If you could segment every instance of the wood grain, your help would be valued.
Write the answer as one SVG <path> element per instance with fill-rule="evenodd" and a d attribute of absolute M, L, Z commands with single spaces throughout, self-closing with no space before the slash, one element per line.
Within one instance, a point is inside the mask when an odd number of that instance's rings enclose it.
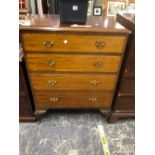
<path fill-rule="evenodd" d="M 56 32 L 51 33 L 47 32 L 49 33 L 23 33 L 22 35 L 24 43 L 24 48 L 26 52 L 33 51 L 33 52 L 38 51 L 42 51 L 42 52 L 46 51 L 54 52 L 52 51 L 61 52 L 85 52 L 85 53 L 89 52 L 93 52 L 97 53 L 97 52 L 101 53 L 105 52 L 114 53 L 122 53 L 124 49 L 124 44 L 126 41 L 126 37 L 124 36 L 114 36 L 108 35 L 110 36 L 98 35 L 90 35 L 72 34 L 68 33 L 63 35 L 63 33 L 54 33 Z M 53 42 L 54 45 L 52 47 L 48 47 L 44 45 L 44 43 L 45 41 L 49 41 Z M 101 48 L 97 48 L 96 46 L 96 42 L 101 42 L 105 45 Z M 68 41 L 67 42 L 65 45 L 64 41 Z"/>
<path fill-rule="evenodd" d="M 119 78 L 116 89 L 113 102 L 113 111 L 110 120 L 115 120 L 119 118 L 128 117 L 130 116 L 131 117 L 135 116 L 135 23 L 134 18 L 130 18 L 130 17 L 125 15 L 117 14 L 116 19 L 116 21 L 131 31 L 131 33 L 128 39 L 127 45 L 122 64 L 119 76 Z"/>
<path fill-rule="evenodd" d="M 35 97 L 37 109 L 41 109 L 56 108 L 105 108 L 110 107 L 111 104 L 112 94 L 111 92 L 101 92 L 103 91 L 97 92 L 99 91 L 91 92 L 86 91 L 84 92 L 79 92 L 67 91 L 59 92 L 41 91 L 37 91 L 39 92 L 35 92 Z M 50 102 L 50 98 L 58 98 L 58 101 L 54 103 L 51 100 Z M 92 102 L 91 100 L 92 98 L 96 98 L 96 101 Z"/>
<path fill-rule="evenodd" d="M 71 32 L 86 33 L 84 32 L 90 33 L 106 34 L 110 34 L 115 35 L 113 34 L 124 35 L 128 35 L 129 33 L 129 31 L 123 27 L 117 27 L 118 23 L 116 21 L 113 17 L 99 16 L 89 16 L 88 15 L 87 20 L 85 25 L 80 25 L 80 27 L 76 26 L 75 28 L 73 25 L 69 24 L 61 24 L 60 21 L 60 17 L 59 15 L 46 14 L 42 15 L 37 15 L 29 19 L 29 26 L 25 26 L 23 25 L 19 27 L 21 31 L 34 31 L 49 32 Z M 89 27 L 84 27 L 87 26 Z"/>
<path fill-rule="evenodd" d="M 35 103 L 35 115 L 38 116 L 46 112 L 49 108 L 58 109 L 64 108 L 68 109 L 77 108 L 98 108 L 105 112 L 108 117 L 111 110 L 111 105 L 117 82 L 123 57 L 127 39 L 128 39 L 129 31 L 123 27 L 118 26 L 118 24 L 112 17 L 88 17 L 87 20 L 86 25 L 80 27 L 72 25 L 61 25 L 60 23 L 59 16 L 51 15 L 45 15 L 41 16 L 37 15 L 29 20 L 30 26 L 20 26 L 20 34 L 25 54 L 25 58 L 30 82 Z"/>
<path fill-rule="evenodd" d="M 19 63 L 19 121 L 22 122 L 32 122 L 36 121 L 36 119 L 33 112 L 32 107 L 33 101 L 30 95 L 30 92 L 28 79 L 26 72 L 27 72 L 25 66 L 24 61 L 20 62 Z"/>
<path fill-rule="evenodd" d="M 111 72 L 115 73 L 118 72 L 121 58 L 120 56 L 116 56 L 100 55 L 72 55 L 52 54 L 27 54 L 26 57 L 28 66 L 29 66 L 30 71 L 67 71 L 76 72 L 74 71 L 81 72 Z M 48 61 L 53 61 L 56 63 L 52 66 L 47 65 L 47 64 Z M 102 65 L 99 67 L 95 67 L 95 63 L 98 63 Z"/>
<path fill-rule="evenodd" d="M 135 112 L 135 96 L 133 96 L 135 95 L 131 96 L 126 95 L 124 96 L 117 97 L 117 98 L 115 106 L 115 112 L 125 112 L 123 113 L 127 112 L 125 113 L 131 112 Z"/>
<path fill-rule="evenodd" d="M 81 74 L 35 74 L 31 73 L 30 76 L 32 81 L 32 85 L 34 90 L 103 90 L 112 91 L 114 88 L 115 83 L 116 79 L 116 75 L 97 75 L 87 74 L 89 75 Z"/>
<path fill-rule="evenodd" d="M 127 77 L 129 78 L 125 77 L 122 79 L 121 87 L 120 85 L 120 91 L 118 92 L 122 93 L 131 94 L 135 94 L 135 78 L 133 78 Z"/>

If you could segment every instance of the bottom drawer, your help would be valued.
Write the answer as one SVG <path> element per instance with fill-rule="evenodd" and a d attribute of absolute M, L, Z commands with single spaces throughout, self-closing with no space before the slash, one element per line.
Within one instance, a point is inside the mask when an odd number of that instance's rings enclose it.
<path fill-rule="evenodd" d="M 111 106 L 112 94 L 112 92 L 105 92 L 99 91 L 91 92 L 93 91 L 83 92 L 85 91 L 77 92 L 73 92 L 67 91 L 63 92 L 51 92 L 47 91 L 49 92 L 35 92 L 35 94 L 36 108 L 39 109 L 58 108 L 107 108 Z"/>
<path fill-rule="evenodd" d="M 114 108 L 115 112 L 120 112 L 118 111 L 123 112 L 134 112 L 135 110 L 135 96 L 121 96 L 117 98 L 115 103 Z"/>

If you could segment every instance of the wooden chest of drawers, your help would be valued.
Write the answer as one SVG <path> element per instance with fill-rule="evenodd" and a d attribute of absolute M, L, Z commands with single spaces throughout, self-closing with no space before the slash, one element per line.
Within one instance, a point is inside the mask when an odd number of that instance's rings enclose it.
<path fill-rule="evenodd" d="M 46 112 L 46 110 L 53 108 L 53 109 L 62 108 L 92 108 L 99 109 L 107 114 L 111 111 L 111 106 L 113 97 L 122 61 L 124 55 L 124 51 L 128 37 L 129 31 L 114 21 L 113 18 L 109 18 L 89 17 L 86 25 L 81 26 L 67 25 L 60 25 L 59 16 L 47 15 L 42 16 L 36 16 L 30 21 L 30 25 L 20 27 L 20 33 L 25 53 L 27 69 L 35 103 L 35 112 L 36 116 Z"/>
<path fill-rule="evenodd" d="M 117 14 L 117 16 L 116 20 L 131 31 L 126 48 L 126 50 L 123 61 L 120 74 L 119 77 L 119 81 L 117 85 L 117 88 L 115 92 L 113 103 L 112 114 L 110 120 L 112 122 L 116 121 L 118 118 L 127 117 L 134 117 L 135 113 L 135 24 L 133 20 L 127 16 L 121 15 L 122 14 Z"/>
<path fill-rule="evenodd" d="M 29 83 L 27 79 L 27 77 L 25 65 L 24 60 L 21 61 L 23 62 L 19 62 L 19 121 L 22 122 L 35 122 L 36 120 L 35 116 L 33 112 L 32 105 L 33 107 L 32 103 L 33 105 L 32 101 L 33 102 L 30 94 Z"/>

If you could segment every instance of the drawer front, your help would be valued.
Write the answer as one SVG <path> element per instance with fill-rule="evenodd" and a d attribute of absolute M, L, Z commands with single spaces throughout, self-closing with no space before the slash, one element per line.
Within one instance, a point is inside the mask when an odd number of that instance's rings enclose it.
<path fill-rule="evenodd" d="M 87 75 L 83 74 L 37 74 L 31 73 L 30 75 L 32 82 L 33 89 L 38 90 L 113 90 L 115 85 L 116 77 L 116 75 L 102 75 L 104 74 L 97 75 L 91 74 Z"/>
<path fill-rule="evenodd" d="M 117 97 L 114 108 L 115 111 L 117 112 L 121 111 L 120 112 L 122 111 L 123 112 L 134 112 L 135 110 L 135 96 L 119 96 L 121 97 Z"/>
<path fill-rule="evenodd" d="M 124 93 L 135 94 L 135 79 L 133 78 L 123 78 L 121 82 L 120 91 L 120 93 Z"/>
<path fill-rule="evenodd" d="M 81 92 L 73 92 L 69 91 L 55 92 L 50 91 L 44 92 L 46 91 L 41 91 L 39 92 L 35 92 L 35 96 L 36 104 L 37 109 L 47 108 L 106 108 L 104 107 L 109 108 L 111 104 L 112 94 L 111 92 L 91 92 L 92 91 L 88 92 L 83 91 Z"/>
<path fill-rule="evenodd" d="M 30 71 L 62 71 L 81 72 L 118 72 L 121 58 L 120 56 L 97 55 L 70 55 L 52 54 L 27 54 L 26 57 L 28 66 Z"/>
<path fill-rule="evenodd" d="M 72 34 L 66 33 L 62 34 L 58 33 L 51 33 L 47 32 L 49 33 L 22 33 L 23 43 L 24 41 L 24 47 L 26 52 L 33 51 L 43 51 L 49 52 L 47 51 L 53 52 L 51 51 L 62 52 L 109 52 L 122 53 L 124 49 L 124 45 L 126 41 L 126 37 L 124 36 L 112 36 L 98 35 L 94 35 L 86 34 L 88 35 L 82 34 Z"/>

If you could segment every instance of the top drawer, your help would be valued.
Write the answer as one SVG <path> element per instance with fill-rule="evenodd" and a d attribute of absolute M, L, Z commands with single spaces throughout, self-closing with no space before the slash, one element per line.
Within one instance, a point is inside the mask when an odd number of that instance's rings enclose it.
<path fill-rule="evenodd" d="M 78 34 L 58 33 L 53 33 L 55 32 L 49 33 L 22 33 L 23 43 L 24 41 L 24 47 L 26 52 L 33 51 L 60 52 L 105 52 L 118 53 L 122 53 L 124 49 L 124 47 L 126 40 L 126 36 L 120 36 L 100 35 L 92 35 L 88 34 L 86 35 L 82 34 Z"/>

